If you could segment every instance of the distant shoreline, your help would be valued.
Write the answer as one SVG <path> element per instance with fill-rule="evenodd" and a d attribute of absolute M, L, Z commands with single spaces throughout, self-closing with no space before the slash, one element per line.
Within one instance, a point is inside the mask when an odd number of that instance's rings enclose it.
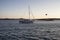
<path fill-rule="evenodd" d="M 60 18 L 44 18 L 40 19 L 32 19 L 35 20 L 40 20 L 49 21 L 56 20 L 60 20 Z M 24 18 L 17 18 L 19 19 L 15 18 L 0 18 L 0 20 L 17 20 L 26 19 Z"/>

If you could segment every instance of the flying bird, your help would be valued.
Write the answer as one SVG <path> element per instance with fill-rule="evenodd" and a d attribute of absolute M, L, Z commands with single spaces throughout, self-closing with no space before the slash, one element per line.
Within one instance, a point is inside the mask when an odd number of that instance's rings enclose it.
<path fill-rule="evenodd" d="M 46 14 L 45 14 L 46 16 L 48 15 Z"/>

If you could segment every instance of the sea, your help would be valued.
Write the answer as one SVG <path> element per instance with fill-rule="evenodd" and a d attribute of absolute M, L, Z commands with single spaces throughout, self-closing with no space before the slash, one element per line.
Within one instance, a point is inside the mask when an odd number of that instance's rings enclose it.
<path fill-rule="evenodd" d="M 60 40 L 60 20 L 48 21 L 35 21 L 34 23 L 28 24 L 21 24 L 20 25 L 19 20 L 0 20 L 0 40 Z"/>

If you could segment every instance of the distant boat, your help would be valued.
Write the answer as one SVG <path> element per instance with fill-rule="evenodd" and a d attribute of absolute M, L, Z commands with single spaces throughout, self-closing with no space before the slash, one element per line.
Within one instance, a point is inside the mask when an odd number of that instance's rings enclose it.
<path fill-rule="evenodd" d="M 29 19 L 21 19 L 20 18 L 19 23 L 26 24 L 30 24 L 34 22 L 31 18 L 30 20 L 30 6 L 28 6 L 29 12 Z"/>
<path fill-rule="evenodd" d="M 26 24 L 24 23 L 28 24 L 33 23 L 33 20 L 28 19 L 25 19 L 21 20 L 18 22 L 24 24 L 22 23 Z"/>

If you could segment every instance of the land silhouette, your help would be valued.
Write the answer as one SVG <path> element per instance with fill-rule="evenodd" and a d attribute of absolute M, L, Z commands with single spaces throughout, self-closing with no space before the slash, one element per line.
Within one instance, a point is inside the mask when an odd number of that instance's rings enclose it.
<path fill-rule="evenodd" d="M 37 20 L 48 21 L 56 20 L 60 20 L 60 18 L 42 18 L 38 19 L 31 19 L 33 20 Z M 0 18 L 0 20 L 22 20 L 23 19 L 24 20 L 26 18 Z"/>

